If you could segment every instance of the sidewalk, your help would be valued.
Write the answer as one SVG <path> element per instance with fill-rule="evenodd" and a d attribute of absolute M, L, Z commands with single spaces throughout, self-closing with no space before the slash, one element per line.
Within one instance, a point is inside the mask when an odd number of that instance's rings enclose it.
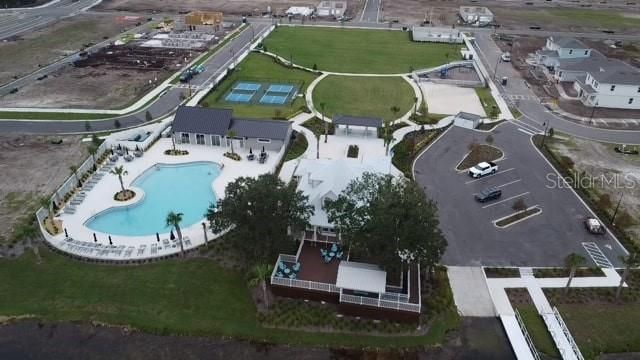
<path fill-rule="evenodd" d="M 640 120 L 636 119 L 612 118 L 607 118 L 593 117 L 595 118 L 581 116 L 570 113 L 563 110 L 556 105 L 549 103 L 543 103 L 544 106 L 552 113 L 558 116 L 566 119 L 570 121 L 577 121 L 582 123 L 591 124 L 597 123 L 608 124 L 618 124 L 626 127 L 633 126 L 640 126 Z"/>

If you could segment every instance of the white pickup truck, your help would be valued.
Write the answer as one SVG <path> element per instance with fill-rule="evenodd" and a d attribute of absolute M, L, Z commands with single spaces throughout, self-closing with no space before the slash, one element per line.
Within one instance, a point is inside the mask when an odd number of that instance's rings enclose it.
<path fill-rule="evenodd" d="M 491 162 L 480 162 L 482 163 L 478 163 L 475 167 L 470 168 L 468 172 L 471 177 L 475 178 L 479 178 L 488 175 L 492 174 L 498 171 L 498 167 L 495 163 Z"/>

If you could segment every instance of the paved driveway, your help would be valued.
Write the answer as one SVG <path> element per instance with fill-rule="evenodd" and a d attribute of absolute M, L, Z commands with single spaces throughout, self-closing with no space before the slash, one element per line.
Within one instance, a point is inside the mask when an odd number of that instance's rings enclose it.
<path fill-rule="evenodd" d="M 476 180 L 469 177 L 466 173 L 456 171 L 455 167 L 467 152 L 467 145 L 472 141 L 483 142 L 488 133 L 453 127 L 416 160 L 414 171 L 415 179 L 438 204 L 441 226 L 449 244 L 442 261 L 447 265 L 530 266 L 562 266 L 564 258 L 572 251 L 590 257 L 583 247 L 582 242 L 595 242 L 612 263 L 616 264 L 623 250 L 610 235 L 597 236 L 586 233 L 581 220 L 590 212 L 570 189 L 551 186 L 557 174 L 541 155 L 531 145 L 530 136 L 511 123 L 504 123 L 493 131 L 494 144 L 503 150 L 505 157 L 498 162 L 499 170 L 495 175 Z M 518 197 L 524 199 L 527 206 L 540 206 L 542 213 L 502 229 L 495 227 L 492 221 L 513 213 L 512 206 Z M 503 193 L 501 199 L 483 204 L 475 202 L 472 195 L 489 186 L 499 186 Z"/>

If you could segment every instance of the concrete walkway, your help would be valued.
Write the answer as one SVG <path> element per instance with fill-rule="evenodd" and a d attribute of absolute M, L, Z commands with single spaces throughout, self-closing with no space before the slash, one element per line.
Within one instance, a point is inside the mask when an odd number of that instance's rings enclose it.
<path fill-rule="evenodd" d="M 486 317 L 494 317 L 497 315 L 491 299 L 483 269 L 482 267 L 467 267 L 451 266 L 446 268 L 455 303 L 461 316 Z"/>

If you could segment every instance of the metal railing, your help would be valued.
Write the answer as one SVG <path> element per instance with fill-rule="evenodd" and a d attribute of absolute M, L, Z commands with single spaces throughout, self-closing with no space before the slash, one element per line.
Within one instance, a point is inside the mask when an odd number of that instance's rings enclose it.
<path fill-rule="evenodd" d="M 323 283 L 304 280 L 293 279 L 277 277 L 278 276 L 271 276 L 271 284 L 274 285 L 284 286 L 304 289 L 321 291 L 333 293 L 339 293 L 339 289 L 333 284 Z"/>
<path fill-rule="evenodd" d="M 420 304 L 414 304 L 405 302 L 395 301 L 391 301 L 374 298 L 359 296 L 345 294 L 341 293 L 340 298 L 340 302 L 346 303 L 350 303 L 360 305 L 364 305 L 383 308 L 412 312 L 421 313 L 421 308 Z"/>
<path fill-rule="evenodd" d="M 514 308 L 515 312 L 515 316 L 519 326 L 523 334 L 528 345 L 535 360 L 540 360 L 540 356 L 532 340 L 520 315 L 518 310 Z"/>
<path fill-rule="evenodd" d="M 565 323 L 556 307 L 554 305 L 553 309 L 553 313 L 559 324 L 574 353 L 576 357 L 580 360 L 584 360 L 584 358 L 568 328 Z"/>
<path fill-rule="evenodd" d="M 400 293 L 387 292 L 383 294 L 381 294 L 381 300 L 392 301 L 399 302 L 403 302 L 407 303 L 409 301 L 409 297 L 408 294 Z"/>

